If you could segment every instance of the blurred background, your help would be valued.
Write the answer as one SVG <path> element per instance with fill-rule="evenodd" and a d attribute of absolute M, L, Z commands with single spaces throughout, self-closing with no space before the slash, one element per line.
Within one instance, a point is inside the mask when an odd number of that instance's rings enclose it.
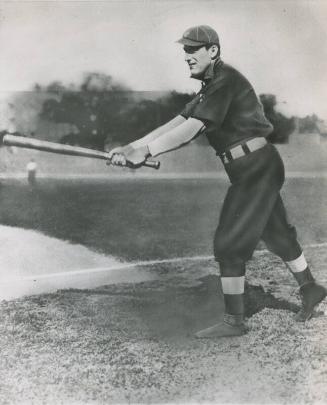
<path fill-rule="evenodd" d="M 220 36 L 223 60 L 239 69 L 252 83 L 260 97 L 267 116 L 276 128 L 269 139 L 279 145 L 289 171 L 325 172 L 326 166 L 327 108 L 325 98 L 325 88 L 327 72 L 326 30 L 327 6 L 324 1 L 237 1 L 212 1 L 158 1 L 150 2 L 134 1 L 82 2 L 78 1 L 0 2 L 0 38 L 1 52 L 0 75 L 0 134 L 10 133 L 74 145 L 78 145 L 103 150 L 135 140 L 178 114 L 199 88 L 199 82 L 190 78 L 181 47 L 175 42 L 189 26 L 207 23 L 217 29 Z M 105 174 L 112 172 L 116 175 L 131 174 L 129 170 L 116 170 L 89 159 L 71 158 L 15 149 L 0 148 L 2 176 L 23 176 L 27 162 L 32 158 L 38 161 L 39 176 Z M 215 173 L 222 168 L 205 140 L 200 138 L 188 147 L 161 158 L 163 164 L 160 173 Z M 154 175 L 147 169 L 143 169 L 135 175 Z"/>

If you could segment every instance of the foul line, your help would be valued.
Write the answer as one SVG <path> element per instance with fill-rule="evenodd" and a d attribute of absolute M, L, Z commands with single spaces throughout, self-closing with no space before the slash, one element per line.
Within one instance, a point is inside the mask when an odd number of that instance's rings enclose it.
<path fill-rule="evenodd" d="M 95 273 L 99 272 L 105 272 L 113 270 L 118 270 L 138 267 L 141 266 L 149 266 L 153 265 L 171 263 L 175 263 L 187 261 L 197 261 L 208 260 L 213 258 L 213 256 L 189 256 L 185 257 L 182 257 L 170 259 L 155 260 L 126 263 L 117 264 L 109 267 L 88 268 L 63 272 L 59 272 L 55 273 L 47 274 L 34 275 L 22 277 L 16 277 L 8 278 L 4 281 L 5 283 L 15 281 L 36 281 L 36 279 L 46 279 L 56 277 L 61 277 Z"/>
<path fill-rule="evenodd" d="M 29 281 L 34 281 L 44 279 L 48 279 L 58 277 L 62 277 L 88 274 L 105 272 L 113 270 L 118 270 L 138 267 L 143 266 L 151 266 L 161 264 L 174 263 L 178 263 L 188 261 L 199 261 L 210 260 L 214 258 L 212 255 L 204 255 L 202 256 L 191 256 L 181 257 L 169 259 L 153 260 L 143 261 L 128 263 L 122 263 L 114 265 L 110 267 L 89 268 L 69 271 L 63 272 L 59 272 L 48 274 L 40 274 L 22 277 L 18 277 L 8 278 L 0 284 L 6 284 L 10 282 Z M 306 248 L 323 247 L 327 247 L 327 242 L 322 242 L 324 243 L 320 243 L 305 245 L 302 247 Z M 266 254 L 269 250 L 263 249 L 264 250 L 255 251 L 254 255 L 256 256 Z"/>

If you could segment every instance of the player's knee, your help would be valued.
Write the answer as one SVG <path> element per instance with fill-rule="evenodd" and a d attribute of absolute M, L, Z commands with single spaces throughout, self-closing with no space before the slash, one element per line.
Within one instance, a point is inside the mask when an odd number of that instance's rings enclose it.
<path fill-rule="evenodd" d="M 240 277 L 245 275 L 246 265 L 244 261 L 239 261 L 234 260 L 230 261 L 220 261 L 219 263 L 220 275 L 223 277 Z"/>
<path fill-rule="evenodd" d="M 226 240 L 218 233 L 216 233 L 214 241 L 214 254 L 215 260 L 219 262 L 221 260 L 225 257 L 227 252 L 229 248 L 228 243 L 226 243 Z"/>
<path fill-rule="evenodd" d="M 231 243 L 225 236 L 217 232 L 215 236 L 214 243 L 214 254 L 215 260 L 219 263 L 220 271 L 221 275 L 227 277 L 237 277 L 245 275 L 245 264 L 247 260 L 242 249 L 239 248 L 235 243 Z"/>
<path fill-rule="evenodd" d="M 238 262 L 242 262 L 243 260 L 241 253 L 238 250 L 235 244 L 228 240 L 225 236 L 218 233 L 217 233 L 214 240 L 214 256 L 216 261 L 221 262 L 231 262 L 235 261 Z"/>
<path fill-rule="evenodd" d="M 270 235 L 265 237 L 264 240 L 267 248 L 273 253 L 281 258 L 285 261 L 291 260 L 290 258 L 298 257 L 301 253 L 302 249 L 297 240 L 297 235 L 296 228 L 292 226 L 289 226 L 287 234 L 286 232 L 282 235 Z"/>

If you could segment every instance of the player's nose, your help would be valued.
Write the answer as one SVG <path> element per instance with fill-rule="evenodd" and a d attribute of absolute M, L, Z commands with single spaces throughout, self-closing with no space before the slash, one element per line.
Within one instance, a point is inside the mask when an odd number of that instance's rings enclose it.
<path fill-rule="evenodd" d="M 184 60 L 187 62 L 189 62 L 191 59 L 191 55 L 186 52 L 185 52 L 184 56 Z"/>

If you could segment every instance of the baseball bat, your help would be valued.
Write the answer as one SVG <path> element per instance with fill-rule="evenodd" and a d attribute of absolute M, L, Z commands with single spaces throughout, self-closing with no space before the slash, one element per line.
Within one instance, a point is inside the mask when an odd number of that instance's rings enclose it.
<path fill-rule="evenodd" d="M 3 137 L 3 144 L 7 146 L 13 146 L 55 153 L 67 155 L 86 157 L 101 159 L 109 161 L 109 153 L 105 152 L 82 147 L 60 144 L 61 143 L 50 142 L 42 140 L 37 140 L 33 138 L 18 136 L 8 134 Z M 146 160 L 142 165 L 150 168 L 159 169 L 160 165 L 159 161 Z"/>

